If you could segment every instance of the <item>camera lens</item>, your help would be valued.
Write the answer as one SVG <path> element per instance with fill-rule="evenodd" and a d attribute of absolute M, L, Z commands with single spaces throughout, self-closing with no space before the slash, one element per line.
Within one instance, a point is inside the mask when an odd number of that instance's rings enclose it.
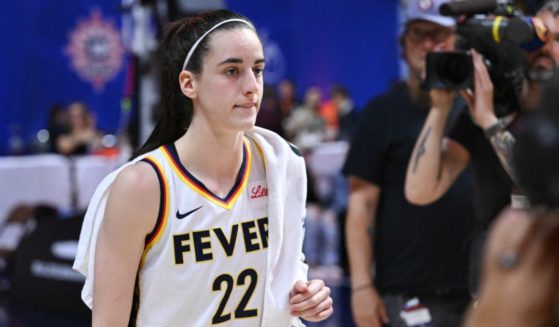
<path fill-rule="evenodd" d="M 426 63 L 426 88 L 436 88 L 457 89 L 471 87 L 472 83 L 473 69 L 473 65 L 470 54 L 464 51 L 456 51 L 454 52 L 432 52 L 428 53 Z"/>
<path fill-rule="evenodd" d="M 442 78 L 445 83 L 451 85 L 460 85 L 468 78 L 469 74 L 469 68 L 468 63 L 464 61 L 464 57 L 451 55 L 443 58 L 439 63 L 437 69 L 438 73 Z"/>

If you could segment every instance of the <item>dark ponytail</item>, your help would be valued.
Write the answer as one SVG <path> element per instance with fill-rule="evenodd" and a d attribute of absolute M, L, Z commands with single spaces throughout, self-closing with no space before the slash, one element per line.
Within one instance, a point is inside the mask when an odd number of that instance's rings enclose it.
<path fill-rule="evenodd" d="M 233 18 L 239 18 L 249 21 L 247 18 L 228 10 L 217 10 L 193 17 L 185 18 L 169 24 L 159 48 L 160 68 L 160 108 L 157 122 L 154 129 L 142 147 L 132 154 L 133 158 L 153 150 L 162 145 L 174 142 L 184 134 L 191 122 L 193 115 L 193 105 L 192 100 L 184 95 L 180 89 L 179 78 L 186 55 L 197 40 L 208 30 L 221 21 Z M 210 34 L 199 44 L 189 61 L 187 69 L 195 74 L 201 74 L 203 61 L 209 50 Z M 220 26 L 215 30 L 227 30 L 247 25 L 241 22 L 231 22 Z"/>

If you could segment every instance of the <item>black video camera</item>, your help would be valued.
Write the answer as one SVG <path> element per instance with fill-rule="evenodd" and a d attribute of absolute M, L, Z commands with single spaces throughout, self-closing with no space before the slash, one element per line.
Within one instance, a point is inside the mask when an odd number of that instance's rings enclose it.
<path fill-rule="evenodd" d="M 519 98 L 526 64 L 524 51 L 534 51 L 543 46 L 548 36 L 548 31 L 542 21 L 535 17 L 528 17 L 521 14 L 509 1 L 497 0 L 469 0 L 467 1 L 451 1 L 440 6 L 439 11 L 441 15 L 457 17 L 457 34 L 456 51 L 446 52 L 432 52 L 427 55 L 426 64 L 426 79 L 424 85 L 427 89 L 435 88 L 458 89 L 473 88 L 473 63 L 469 50 L 473 48 L 483 55 L 491 79 L 494 85 L 494 92 L 495 112 L 499 117 L 519 109 Z"/>

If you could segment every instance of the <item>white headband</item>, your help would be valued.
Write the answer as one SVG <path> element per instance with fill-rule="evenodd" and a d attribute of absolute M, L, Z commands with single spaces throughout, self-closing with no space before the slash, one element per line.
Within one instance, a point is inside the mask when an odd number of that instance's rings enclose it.
<path fill-rule="evenodd" d="M 217 24 L 211 28 L 200 37 L 194 44 L 191 48 L 186 57 L 181 70 L 185 70 L 191 57 L 199 44 L 207 35 L 220 26 L 226 23 L 231 22 L 242 22 L 246 24 L 252 28 L 254 30 L 255 30 L 254 26 L 249 22 L 243 19 L 236 18 L 232 19 L 225 20 Z"/>

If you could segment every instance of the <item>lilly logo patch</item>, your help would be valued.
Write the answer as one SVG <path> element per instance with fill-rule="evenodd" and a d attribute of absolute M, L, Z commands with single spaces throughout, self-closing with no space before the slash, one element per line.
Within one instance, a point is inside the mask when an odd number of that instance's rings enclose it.
<path fill-rule="evenodd" d="M 249 183 L 248 188 L 248 195 L 251 203 L 255 203 L 260 204 L 260 203 L 265 204 L 267 203 L 268 193 L 268 188 L 265 180 L 261 181 L 257 181 Z"/>

